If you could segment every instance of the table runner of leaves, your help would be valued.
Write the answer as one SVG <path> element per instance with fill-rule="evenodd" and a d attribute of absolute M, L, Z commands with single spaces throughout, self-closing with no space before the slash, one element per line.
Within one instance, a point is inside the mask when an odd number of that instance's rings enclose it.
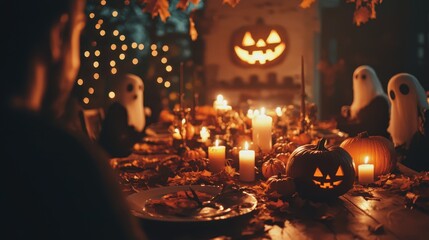
<path fill-rule="evenodd" d="M 126 158 L 116 158 L 111 160 L 111 164 L 117 174 L 119 182 L 125 192 L 129 194 L 156 187 L 169 186 L 202 184 L 209 185 L 233 185 L 255 195 L 258 200 L 258 206 L 247 226 L 242 232 L 243 237 L 266 237 L 275 239 L 284 226 L 291 223 L 295 219 L 309 219 L 317 221 L 328 226 L 336 216 L 329 213 L 330 202 L 314 202 L 300 198 L 297 193 L 290 197 L 283 197 L 275 192 L 267 193 L 267 184 L 264 178 L 258 172 L 256 182 L 250 183 L 240 183 L 238 173 L 232 163 L 233 159 L 228 159 L 229 163 L 222 172 L 214 174 L 207 169 L 208 159 L 202 158 L 185 161 L 172 149 L 163 149 L 163 153 L 149 155 L 133 154 Z M 410 176 L 403 174 L 397 170 L 392 173 L 380 176 L 376 182 L 366 186 L 355 184 L 348 194 L 352 196 L 359 196 L 368 201 L 380 201 L 379 197 L 374 196 L 373 190 L 385 190 L 404 197 L 404 206 L 410 208 L 417 208 L 425 211 L 429 211 L 429 172 L 423 172 Z M 367 229 L 375 234 L 382 233 L 382 226 L 374 226 Z"/>

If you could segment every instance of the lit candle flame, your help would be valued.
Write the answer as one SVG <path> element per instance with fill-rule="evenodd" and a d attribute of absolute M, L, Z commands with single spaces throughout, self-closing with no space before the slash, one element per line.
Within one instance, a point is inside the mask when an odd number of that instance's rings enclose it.
<path fill-rule="evenodd" d="M 219 94 L 219 96 L 218 94 L 216 99 L 218 102 L 222 102 L 224 99 L 223 95 Z"/>
<path fill-rule="evenodd" d="M 249 118 L 253 118 L 254 114 L 253 110 L 251 109 L 250 108 L 247 112 L 247 117 Z"/>
<path fill-rule="evenodd" d="M 265 107 L 262 107 L 260 111 L 261 115 L 265 115 L 265 110 L 266 112 Z"/>
<path fill-rule="evenodd" d="M 281 117 L 282 116 L 282 112 L 281 107 L 276 107 L 275 111 L 278 117 Z"/>
<path fill-rule="evenodd" d="M 260 115 L 260 111 L 258 110 L 254 110 L 253 115 L 253 117 L 259 116 Z"/>
<path fill-rule="evenodd" d="M 364 161 L 365 164 L 368 164 L 369 158 L 369 156 L 365 156 Z"/>
<path fill-rule="evenodd" d="M 215 144 L 216 147 L 219 146 L 219 139 L 216 139 Z"/>
<path fill-rule="evenodd" d="M 186 119 L 184 117 L 182 120 L 182 124 L 183 126 L 186 122 Z"/>
<path fill-rule="evenodd" d="M 248 150 L 249 146 L 248 142 L 246 140 L 244 147 L 245 150 Z"/>

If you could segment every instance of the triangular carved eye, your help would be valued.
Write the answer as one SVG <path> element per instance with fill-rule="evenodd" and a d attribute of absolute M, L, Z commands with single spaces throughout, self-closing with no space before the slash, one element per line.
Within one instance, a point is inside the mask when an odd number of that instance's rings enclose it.
<path fill-rule="evenodd" d="M 323 177 L 323 175 L 319 168 L 316 168 L 316 169 L 313 176 L 316 177 Z"/>
<path fill-rule="evenodd" d="M 243 38 L 242 45 L 245 46 L 251 46 L 255 45 L 255 41 L 251 35 L 250 32 L 246 32 Z"/>
<path fill-rule="evenodd" d="M 336 171 L 336 176 L 344 176 L 343 171 L 341 166 L 339 166 L 337 172 Z"/>
<path fill-rule="evenodd" d="M 281 41 L 281 39 L 279 35 L 276 30 L 271 30 L 271 31 L 267 39 L 267 43 L 272 44 L 276 43 L 280 43 Z"/>

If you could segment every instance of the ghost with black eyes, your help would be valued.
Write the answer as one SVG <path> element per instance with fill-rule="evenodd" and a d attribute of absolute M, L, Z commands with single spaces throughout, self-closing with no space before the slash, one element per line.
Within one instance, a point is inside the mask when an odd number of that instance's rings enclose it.
<path fill-rule="evenodd" d="M 342 116 L 337 119 L 337 127 L 351 136 L 356 136 L 359 132 L 367 131 L 369 135 L 383 136 L 387 138 L 391 138 L 387 130 L 390 116 L 389 112 L 390 106 L 387 96 L 383 90 L 382 86 L 375 71 L 371 66 L 363 65 L 355 69 L 353 76 L 353 100 L 351 106 L 343 106 L 341 110 Z"/>
<path fill-rule="evenodd" d="M 133 74 L 126 74 L 119 84 L 117 94 L 117 100 L 120 104 L 126 108 L 128 117 L 128 125 L 133 126 L 138 131 L 142 131 L 145 125 L 144 107 L 143 96 L 143 82 L 140 77 Z"/>
<path fill-rule="evenodd" d="M 144 103 L 143 101 L 144 85 L 142 80 L 139 76 L 132 74 L 126 74 L 119 77 L 114 85 L 114 91 L 116 94 L 114 101 L 109 107 L 100 133 L 99 142 L 107 151 L 112 157 L 122 157 L 130 154 L 135 143 L 143 137 L 143 132 L 145 125 Z"/>
<path fill-rule="evenodd" d="M 407 73 L 398 73 L 389 80 L 388 87 L 388 92 L 391 105 L 391 113 L 390 122 L 388 130 L 391 135 L 395 147 L 403 152 L 406 158 L 405 163 L 410 167 L 421 170 L 423 162 L 429 162 L 429 157 L 426 153 L 429 146 L 428 141 L 429 136 L 425 136 L 424 132 L 427 131 L 425 124 L 429 107 L 424 89 L 415 76 Z M 421 157 L 421 161 L 417 160 Z"/>

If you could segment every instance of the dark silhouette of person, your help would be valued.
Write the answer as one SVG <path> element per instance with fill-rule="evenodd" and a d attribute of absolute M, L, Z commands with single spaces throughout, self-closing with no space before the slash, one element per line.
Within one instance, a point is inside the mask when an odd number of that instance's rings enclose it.
<path fill-rule="evenodd" d="M 113 171 L 109 165 L 106 152 L 98 146 L 86 139 L 77 137 L 57 123 L 62 115 L 80 65 L 80 36 L 86 21 L 84 12 L 86 1 L 82 0 L 21 0 L 3 2 L 2 7 L 5 11 L 2 16 L 4 39 L 2 53 L 9 58 L 1 64 L 2 70 L 3 85 L 0 91 L 2 116 L 0 127 L 0 132 L 3 139 L 1 146 L 2 171 L 0 204 L 3 221 L 1 225 L 0 239 L 145 239 L 146 237 L 131 214 Z"/>

